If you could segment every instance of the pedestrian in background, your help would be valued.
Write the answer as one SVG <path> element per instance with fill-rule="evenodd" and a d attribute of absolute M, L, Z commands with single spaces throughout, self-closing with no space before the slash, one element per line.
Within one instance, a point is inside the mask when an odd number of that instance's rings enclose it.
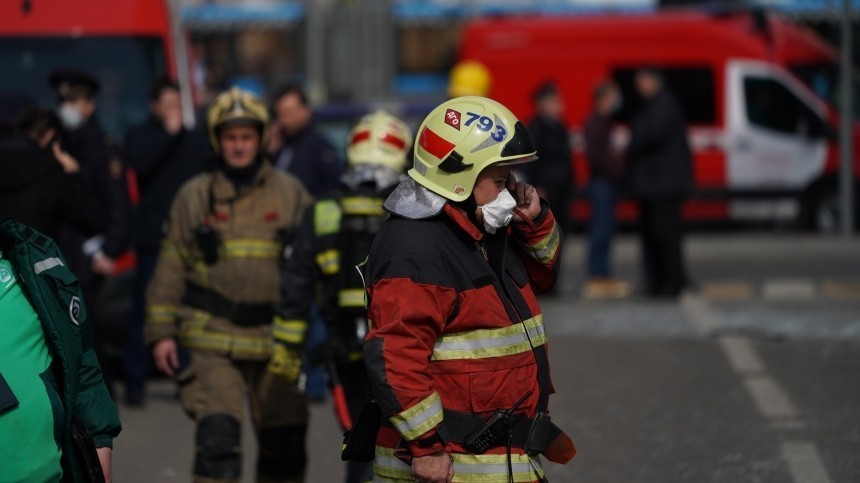
<path fill-rule="evenodd" d="M 629 165 L 631 195 L 639 201 L 643 269 L 646 295 L 655 298 L 677 298 L 685 285 L 686 272 L 684 263 L 682 203 L 692 189 L 692 157 L 687 138 L 684 115 L 675 97 L 666 89 L 662 75 L 658 70 L 650 68 L 638 71 L 635 77 L 636 88 L 643 100 L 641 108 L 633 117 L 630 124 L 631 138 L 626 154 Z"/>
<path fill-rule="evenodd" d="M 523 167 L 529 182 L 533 184 L 553 208 L 558 223 L 563 232 L 570 232 L 572 228 L 569 213 L 569 203 L 575 190 L 575 185 L 572 167 L 572 154 L 569 142 L 568 130 L 564 120 L 564 102 L 557 85 L 552 82 L 545 82 L 535 90 L 532 97 L 536 115 L 529 124 L 528 129 L 534 141 L 539 161 Z"/>
<path fill-rule="evenodd" d="M 148 352 L 143 342 L 143 327 L 145 316 L 145 290 L 155 268 L 171 202 L 180 186 L 193 176 L 203 171 L 206 165 L 206 142 L 199 131 L 186 129 L 183 125 L 183 116 L 179 87 L 172 81 L 163 79 L 154 83 L 149 93 L 149 105 L 150 117 L 146 122 L 130 131 L 126 138 L 125 156 L 135 173 L 139 192 L 139 203 L 134 209 L 134 245 L 136 256 L 136 265 L 131 312 L 126 330 L 125 347 L 123 353 L 124 369 L 125 403 L 131 406 L 141 406 L 145 401 L 145 385 L 150 363 Z"/>
<path fill-rule="evenodd" d="M 84 292 L 96 294 L 104 276 L 114 272 L 114 260 L 130 247 L 131 231 L 130 208 L 124 164 L 118 152 L 118 148 L 105 132 L 98 120 L 96 109 L 96 98 L 100 85 L 96 79 L 87 73 L 75 70 L 57 70 L 50 75 L 49 82 L 57 97 L 58 105 L 58 115 L 65 129 L 62 146 L 79 164 L 83 176 L 98 199 L 106 217 L 105 230 L 100 238 L 86 240 L 74 235 L 66 237 L 70 243 L 69 249 L 64 250 L 72 264 L 72 268 L 85 286 Z M 89 297 L 92 312 L 96 313 L 94 297 Z M 86 260 L 80 257 L 81 252 L 86 255 Z"/>
<path fill-rule="evenodd" d="M 197 175 L 180 187 L 171 207 L 168 228 L 147 293 L 146 343 L 152 347 L 155 366 L 179 382 L 182 408 L 196 421 L 196 451 L 192 477 L 195 482 L 238 482 L 241 475 L 241 426 L 247 397 L 259 447 L 256 473 L 259 481 L 302 482 L 306 465 L 305 439 L 308 414 L 306 400 L 299 387 L 301 334 L 273 324 L 275 303 L 279 296 L 283 255 L 305 209 L 313 202 L 309 194 L 295 177 L 274 170 L 264 152 L 269 117 L 265 105 L 253 94 L 234 88 L 218 96 L 208 112 L 208 134 L 216 155 L 215 170 Z M 180 366 L 179 345 L 190 352 L 190 364 Z"/>
<path fill-rule="evenodd" d="M 332 145 L 316 128 L 313 122 L 313 112 L 306 96 L 301 87 L 295 84 L 287 84 L 276 92 L 272 107 L 275 118 L 272 124 L 272 139 L 269 148 L 270 155 L 276 169 L 290 173 L 297 177 L 313 196 L 325 196 L 339 190 L 343 167 Z"/>
<path fill-rule="evenodd" d="M 0 480 L 14 482 L 90 482 L 91 470 L 100 471 L 107 482 L 111 482 L 111 456 L 113 440 L 122 430 L 116 409 L 103 380 L 101 370 L 92 346 L 92 334 L 87 311 L 80 287 L 54 242 L 46 236 L 27 226 L 8 219 L 0 223 L 0 363 Z M 72 437 L 84 435 L 81 426 L 87 430 L 96 454 L 86 453 L 96 461 L 88 461 L 78 451 L 80 440 Z"/>
<path fill-rule="evenodd" d="M 272 135 L 269 151 L 276 169 L 292 174 L 298 178 L 313 196 L 318 197 L 332 196 L 339 190 L 343 167 L 334 149 L 327 139 L 317 130 L 313 122 L 313 113 L 305 93 L 298 84 L 286 84 L 275 93 L 272 109 L 275 117 L 271 127 Z M 311 310 L 310 323 L 307 335 L 307 355 L 317 350 L 326 338 L 325 324 L 322 319 L 317 308 L 313 306 Z M 311 401 L 323 401 L 326 393 L 325 373 L 320 367 L 312 366 L 307 368 L 307 392 Z"/>
<path fill-rule="evenodd" d="M 116 270 L 116 259 L 130 248 L 131 234 L 131 207 L 128 192 L 125 164 L 119 154 L 119 148 L 107 135 L 98 121 L 96 99 L 100 86 L 98 81 L 87 73 L 75 70 L 56 70 L 49 76 L 49 83 L 54 90 L 58 103 L 58 115 L 65 129 L 61 146 L 79 163 L 81 176 L 95 196 L 105 217 L 104 231 L 96 237 L 88 237 L 68 227 L 62 231 L 58 241 L 67 257 L 69 267 L 78 278 L 89 306 L 95 340 L 94 345 L 103 369 L 107 386 L 112 391 L 119 361 L 110 358 L 107 349 L 107 336 L 111 321 L 106 313 L 106 306 L 101 304 L 101 294 Z"/>
<path fill-rule="evenodd" d="M 343 430 L 349 430 L 358 418 L 364 403 L 372 398 L 362 353 L 363 340 L 368 330 L 363 281 L 355 267 L 365 261 L 376 233 L 387 217 L 382 206 L 384 199 L 400 181 L 406 168 L 411 141 L 411 133 L 403 121 L 383 111 L 378 111 L 363 117 L 351 131 L 347 147 L 348 168 L 343 177 L 341 192 L 333 197 L 318 200 L 306 213 L 295 239 L 291 256 L 283 272 L 282 298 L 278 304 L 276 324 L 301 331 L 307 326 L 312 304 L 316 299 L 327 328 L 325 349 L 322 353 L 331 377 L 344 392 L 345 401 L 336 392 L 334 401 Z M 360 483 L 372 480 L 372 464 L 350 461 L 347 468 L 346 483 Z"/>
<path fill-rule="evenodd" d="M 456 481 L 545 482 L 539 454 L 565 464 L 574 454 L 573 442 L 548 420 L 548 402 L 552 389 L 543 320 L 536 295 L 549 289 L 555 283 L 561 251 L 561 234 L 550 209 L 532 186 L 516 181 L 511 166 L 535 160 L 535 150 L 527 130 L 507 108 L 485 97 L 459 97 L 441 104 L 430 113 L 419 128 L 413 167 L 383 205 L 392 214 L 375 237 L 366 268 L 370 331 L 364 345 L 365 364 L 383 418 L 376 439 L 365 444 L 375 450 L 374 478 L 379 481 L 436 483 Z M 512 416 L 489 433 L 483 432 L 484 422 L 499 409 Z M 547 436 L 540 443 L 527 437 L 530 432 Z M 483 438 L 469 437 L 481 430 Z"/>
<path fill-rule="evenodd" d="M 612 146 L 612 117 L 621 104 L 621 94 L 616 84 L 611 81 L 604 81 L 595 87 L 593 94 L 593 111 L 585 123 L 584 130 L 587 163 L 590 171 L 590 177 L 587 191 L 591 212 L 588 234 L 588 250 L 587 281 L 583 291 L 583 297 L 591 299 L 622 298 L 630 294 L 630 287 L 628 283 L 612 278 L 611 267 L 612 243 L 616 227 L 615 208 L 619 193 L 623 170 L 622 153 Z"/>
<path fill-rule="evenodd" d="M 55 239 L 63 226 L 70 226 L 86 237 L 95 236 L 103 230 L 104 216 L 97 200 L 77 171 L 78 162 L 62 150 L 59 139 L 63 130 L 55 113 L 45 108 L 32 107 L 24 110 L 14 119 L 19 109 L 11 108 L 0 114 L 0 174 L 0 218 L 12 218 L 37 230 Z"/>

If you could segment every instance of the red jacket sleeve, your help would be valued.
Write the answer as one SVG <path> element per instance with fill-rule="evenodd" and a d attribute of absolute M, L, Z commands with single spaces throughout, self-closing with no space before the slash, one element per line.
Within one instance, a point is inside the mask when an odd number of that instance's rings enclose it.
<path fill-rule="evenodd" d="M 418 283 L 408 278 L 383 278 L 371 287 L 369 314 L 371 326 L 364 349 L 370 381 L 383 413 L 407 442 L 414 458 L 443 450 L 441 442 L 426 443 L 443 419 L 442 404 L 439 394 L 434 390 L 430 369 L 430 360 L 435 344 L 456 304 L 457 294 L 454 289 L 436 285 Z"/>
<path fill-rule="evenodd" d="M 536 293 L 543 293 L 549 290 L 555 283 L 559 271 L 562 240 L 562 234 L 547 203 L 541 199 L 542 209 L 541 213 L 534 221 L 515 223 L 512 231 L 513 235 L 526 255 L 524 260 L 532 286 Z"/>

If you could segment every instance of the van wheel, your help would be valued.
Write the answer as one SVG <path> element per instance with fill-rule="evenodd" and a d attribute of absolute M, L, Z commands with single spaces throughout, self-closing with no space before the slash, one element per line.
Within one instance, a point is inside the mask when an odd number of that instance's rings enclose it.
<path fill-rule="evenodd" d="M 829 189 L 822 189 L 816 194 L 813 213 L 813 221 L 815 229 L 820 233 L 825 234 L 832 234 L 838 231 L 840 224 L 840 202 L 838 194 L 835 190 Z"/>

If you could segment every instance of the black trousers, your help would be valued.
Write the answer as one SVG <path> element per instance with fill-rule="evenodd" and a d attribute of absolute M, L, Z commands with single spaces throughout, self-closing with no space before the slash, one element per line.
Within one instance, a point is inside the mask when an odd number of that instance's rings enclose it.
<path fill-rule="evenodd" d="M 364 360 L 337 364 L 336 369 L 344 391 L 351 420 L 355 423 L 365 403 L 373 397 L 364 362 Z M 347 467 L 346 483 L 364 483 L 373 480 L 372 462 L 368 463 L 349 461 Z"/>
<path fill-rule="evenodd" d="M 678 198 L 668 199 L 640 199 L 640 228 L 644 277 L 647 295 L 654 297 L 678 297 L 685 285 L 686 272 L 683 253 L 683 240 L 682 199 Z"/>

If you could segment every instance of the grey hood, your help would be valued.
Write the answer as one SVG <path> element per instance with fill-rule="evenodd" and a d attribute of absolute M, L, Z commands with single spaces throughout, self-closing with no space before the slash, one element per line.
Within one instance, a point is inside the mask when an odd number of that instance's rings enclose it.
<path fill-rule="evenodd" d="M 417 220 L 429 218 L 435 216 L 441 212 L 445 205 L 449 200 L 423 187 L 411 178 L 407 178 L 398 185 L 386 200 L 383 206 L 385 210 L 389 212 L 407 219 Z"/>

